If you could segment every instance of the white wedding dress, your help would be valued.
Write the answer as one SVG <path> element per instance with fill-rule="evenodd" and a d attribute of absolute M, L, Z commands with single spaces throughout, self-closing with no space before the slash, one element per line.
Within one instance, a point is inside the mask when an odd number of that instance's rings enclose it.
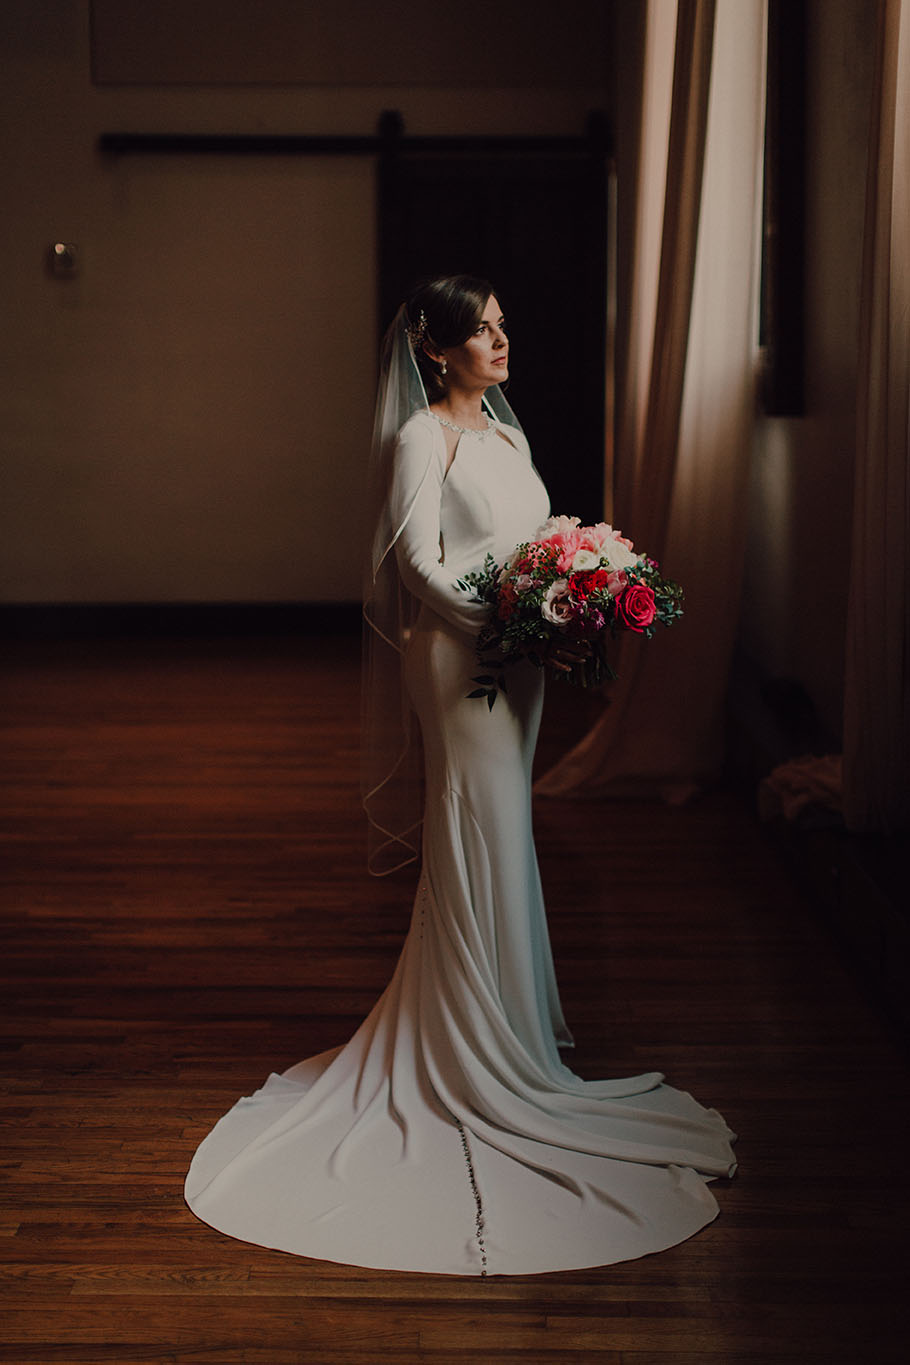
<path fill-rule="evenodd" d="M 342 1047 L 301 1062 L 236 1104 L 197 1149 L 186 1183 L 186 1199 L 197 1217 L 233 1237 L 303 1255 L 362 1266 L 467 1275 L 532 1273 L 607 1264 L 667 1248 L 696 1232 L 718 1213 L 706 1181 L 733 1173 L 732 1134 L 719 1114 L 665 1084 L 660 1073 L 586 1083 L 563 1064 L 557 1048 L 570 1044 L 555 983 L 531 827 L 530 771 L 542 701 L 543 675 L 528 663 L 514 667 L 491 712 L 483 699 L 467 699 L 477 667 L 473 637 L 485 611 L 454 586 L 457 576 L 481 565 L 487 551 L 501 560 L 545 520 L 549 504 L 520 432 L 502 426 L 486 439 L 464 435 L 448 474 L 442 430 L 428 413 L 413 417 L 400 437 L 395 496 L 412 509 L 397 547 L 401 578 L 424 602 L 406 653 L 406 680 L 423 732 L 427 780 L 422 867 L 410 929 L 391 983 L 352 1039 Z M 591 914 L 609 914 L 608 898 Z"/>

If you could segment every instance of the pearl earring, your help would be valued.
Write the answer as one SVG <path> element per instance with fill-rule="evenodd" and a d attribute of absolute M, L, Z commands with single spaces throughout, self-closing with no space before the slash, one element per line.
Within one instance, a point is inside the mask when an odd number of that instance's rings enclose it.
<path fill-rule="evenodd" d="M 444 357 L 440 361 L 441 367 L 441 375 L 445 376 L 447 372 L 447 363 Z"/>

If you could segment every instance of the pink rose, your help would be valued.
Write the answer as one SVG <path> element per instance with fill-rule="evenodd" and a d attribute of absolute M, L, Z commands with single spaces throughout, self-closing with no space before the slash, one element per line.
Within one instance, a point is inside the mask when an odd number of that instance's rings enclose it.
<path fill-rule="evenodd" d="M 656 614 L 655 594 L 649 586 L 641 584 L 634 584 L 626 589 L 616 600 L 616 612 L 619 619 L 629 630 L 640 633 L 652 624 Z"/>
<path fill-rule="evenodd" d="M 544 619 L 555 626 L 564 627 L 571 619 L 573 614 L 571 605 L 569 585 L 567 579 L 561 578 L 554 581 L 549 588 L 541 605 L 541 613 Z"/>

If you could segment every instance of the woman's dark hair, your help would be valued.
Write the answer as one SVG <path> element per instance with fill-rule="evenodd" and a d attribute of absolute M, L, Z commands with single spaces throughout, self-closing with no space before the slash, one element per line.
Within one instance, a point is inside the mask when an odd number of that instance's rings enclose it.
<path fill-rule="evenodd" d="M 489 298 L 496 292 L 489 280 L 467 275 L 455 275 L 434 278 L 420 282 L 409 295 L 406 302 L 407 322 L 417 361 L 430 402 L 438 401 L 446 393 L 439 366 L 426 352 L 426 345 L 439 350 L 463 344 L 478 329 Z"/>

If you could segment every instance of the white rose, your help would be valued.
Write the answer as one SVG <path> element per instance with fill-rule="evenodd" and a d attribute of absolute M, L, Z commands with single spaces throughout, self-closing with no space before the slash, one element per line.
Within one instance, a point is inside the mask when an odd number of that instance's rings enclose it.
<path fill-rule="evenodd" d="M 627 569 L 635 565 L 638 561 L 640 556 L 617 540 L 611 539 L 605 542 L 602 553 L 602 558 L 606 560 L 611 570 Z"/>
<path fill-rule="evenodd" d="M 597 569 L 601 562 L 601 554 L 588 549 L 583 548 L 576 551 L 571 564 L 571 572 L 578 572 L 589 571 Z"/>

